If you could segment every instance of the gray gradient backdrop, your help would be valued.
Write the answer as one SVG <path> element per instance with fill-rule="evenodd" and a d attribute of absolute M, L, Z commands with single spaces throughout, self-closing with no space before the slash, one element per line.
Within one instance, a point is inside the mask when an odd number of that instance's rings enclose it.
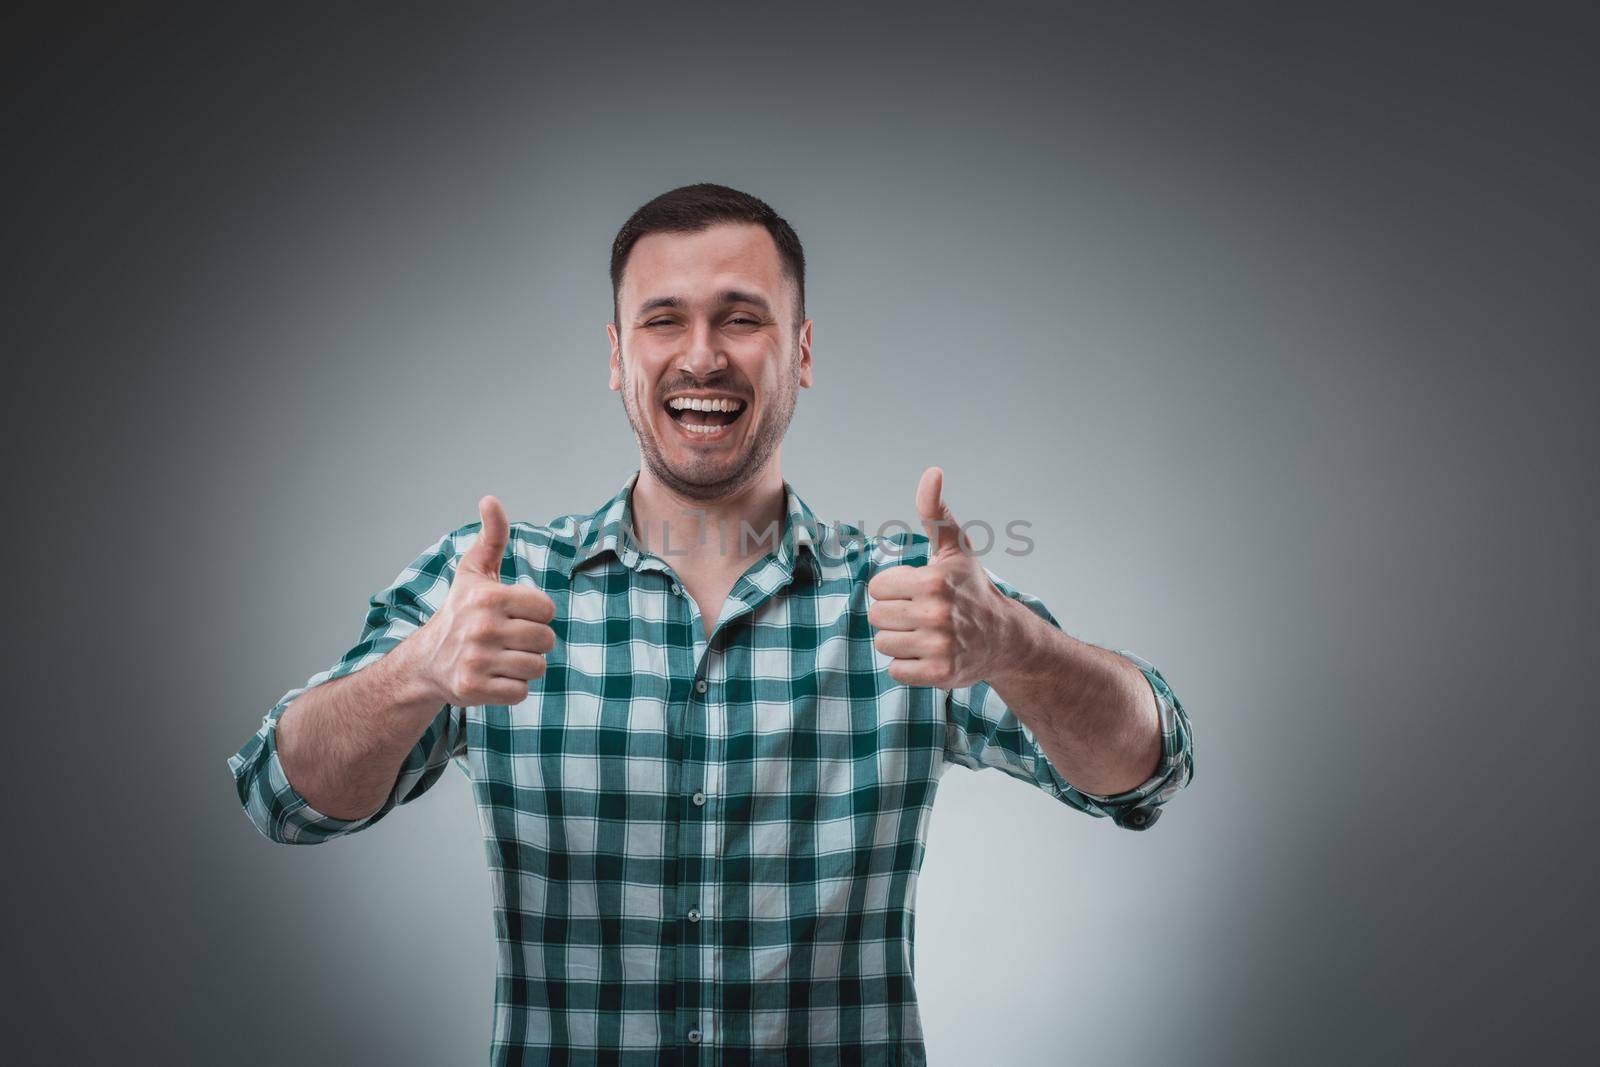
<path fill-rule="evenodd" d="M 368 596 L 493 491 L 516 518 L 543 521 L 609 497 L 638 461 L 618 398 L 605 388 L 608 240 L 634 206 L 684 181 L 719 180 L 764 196 L 795 224 L 809 255 L 816 372 L 784 447 L 784 472 L 825 518 L 907 518 L 921 469 L 940 463 L 958 516 L 1032 520 L 1037 554 L 991 562 L 1087 640 L 1133 648 L 1160 664 L 1193 714 L 1198 775 L 1151 833 L 1118 832 L 996 772 L 945 776 L 919 896 L 918 985 L 933 1063 L 1381 1063 L 1592 1053 L 1596 570 L 1594 24 L 1533 6 L 1430 10 L 981 4 L 978 9 L 650 6 L 590 16 L 573 4 L 455 16 L 286 4 L 238 15 L 4 16 L 10 715 L 5 764 L 8 1061 L 277 1064 L 480 1063 L 487 1049 L 494 964 L 488 874 L 465 778 L 453 770 L 430 795 L 357 837 L 316 849 L 269 846 L 243 817 L 224 763 L 281 693 L 332 662 L 358 635 Z"/>

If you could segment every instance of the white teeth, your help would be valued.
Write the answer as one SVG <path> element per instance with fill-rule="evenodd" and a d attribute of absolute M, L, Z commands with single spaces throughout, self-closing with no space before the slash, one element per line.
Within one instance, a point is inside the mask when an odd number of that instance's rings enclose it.
<path fill-rule="evenodd" d="M 743 406 L 743 402 L 735 399 L 711 399 L 680 397 L 675 397 L 668 402 L 668 406 L 675 410 L 715 411 L 732 412 L 740 410 Z"/>
<path fill-rule="evenodd" d="M 705 434 L 710 434 L 720 432 L 728 428 L 724 425 L 702 425 L 679 423 L 682 428 L 692 433 Z"/>

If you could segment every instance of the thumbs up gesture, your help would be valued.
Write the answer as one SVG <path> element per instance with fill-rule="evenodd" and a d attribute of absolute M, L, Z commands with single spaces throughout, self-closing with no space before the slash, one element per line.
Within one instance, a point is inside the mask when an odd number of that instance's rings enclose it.
<path fill-rule="evenodd" d="M 875 628 L 874 648 L 893 659 L 887 672 L 902 684 L 954 689 L 985 679 L 998 661 L 1012 603 L 991 581 L 942 497 L 943 471 L 934 466 L 923 473 L 917 492 L 917 510 L 930 540 L 928 563 L 923 567 L 893 566 L 882 570 L 868 583 L 869 623 Z"/>
<path fill-rule="evenodd" d="M 514 705 L 527 698 L 529 681 L 543 676 L 547 666 L 544 654 L 555 647 L 555 633 L 548 624 L 555 618 L 555 602 L 542 590 L 530 585 L 507 585 L 500 582 L 500 564 L 509 540 L 509 527 L 502 504 L 491 494 L 478 502 L 483 531 L 473 545 L 462 555 L 445 604 L 402 646 L 416 642 L 417 669 L 442 702 L 461 706 Z"/>

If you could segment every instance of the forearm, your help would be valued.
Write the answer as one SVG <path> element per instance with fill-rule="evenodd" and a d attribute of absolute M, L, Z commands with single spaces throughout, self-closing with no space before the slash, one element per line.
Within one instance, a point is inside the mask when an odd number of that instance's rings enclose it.
<path fill-rule="evenodd" d="M 295 790 L 315 809 L 338 819 L 360 819 L 377 811 L 389 794 L 406 757 L 446 701 L 429 683 L 413 663 L 415 633 L 377 661 L 352 674 L 307 690 L 284 708 L 277 727 L 277 747 L 283 770 Z"/>
<path fill-rule="evenodd" d="M 1151 687 L 1138 667 L 1117 653 L 1082 642 L 1056 628 L 1022 604 L 995 590 L 1009 605 L 1003 612 L 1005 659 L 985 679 L 1032 733 L 1056 769 L 1079 791 L 1108 796 L 1136 788 L 1155 774 L 1163 756 L 1159 713 Z"/>

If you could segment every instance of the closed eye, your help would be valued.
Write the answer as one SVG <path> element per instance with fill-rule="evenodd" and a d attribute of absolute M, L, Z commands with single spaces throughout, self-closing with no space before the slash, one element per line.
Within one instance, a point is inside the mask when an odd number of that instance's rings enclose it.
<path fill-rule="evenodd" d="M 748 316 L 738 316 L 727 321 L 730 324 L 739 324 L 760 325 L 760 320 L 755 319 Z M 646 327 L 667 326 L 676 325 L 675 320 L 660 319 L 645 323 Z"/>

